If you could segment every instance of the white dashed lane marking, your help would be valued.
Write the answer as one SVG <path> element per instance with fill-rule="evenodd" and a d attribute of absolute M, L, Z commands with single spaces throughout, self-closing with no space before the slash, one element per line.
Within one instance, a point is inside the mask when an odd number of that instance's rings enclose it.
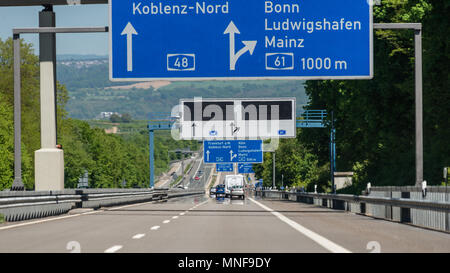
<path fill-rule="evenodd" d="M 144 234 L 137 234 L 131 238 L 135 239 L 140 239 L 146 235 Z"/>
<path fill-rule="evenodd" d="M 113 253 L 119 250 L 124 246 L 121 245 L 116 245 L 112 247 L 107 249 L 107 250 L 104 251 L 104 253 Z"/>

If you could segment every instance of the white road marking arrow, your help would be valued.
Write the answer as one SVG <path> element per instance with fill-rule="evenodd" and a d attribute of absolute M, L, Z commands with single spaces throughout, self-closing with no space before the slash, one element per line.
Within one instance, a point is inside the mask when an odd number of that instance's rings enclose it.
<path fill-rule="evenodd" d="M 127 71 L 131 71 L 133 70 L 132 51 L 132 35 L 138 35 L 138 34 L 130 22 L 128 22 L 128 23 L 123 30 L 121 34 L 122 35 L 127 35 Z"/>
<path fill-rule="evenodd" d="M 230 54 L 230 70 L 235 70 L 236 63 L 239 58 L 246 52 L 249 51 L 250 55 L 252 55 L 256 46 L 257 41 L 242 41 L 242 42 L 245 46 L 236 53 L 235 52 L 235 34 L 240 34 L 239 30 L 237 28 L 233 22 L 231 20 L 228 26 L 224 32 L 224 34 L 229 34 Z"/>
<path fill-rule="evenodd" d="M 209 157 L 210 151 L 208 150 L 206 151 L 207 157 L 207 162 L 209 162 Z"/>

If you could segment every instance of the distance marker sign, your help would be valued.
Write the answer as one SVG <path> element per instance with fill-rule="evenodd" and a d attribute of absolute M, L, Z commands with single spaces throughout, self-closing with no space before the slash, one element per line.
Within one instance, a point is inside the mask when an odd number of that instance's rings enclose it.
<path fill-rule="evenodd" d="M 373 77 L 372 34 L 372 8 L 370 0 L 239 0 L 180 0 L 174 1 L 152 0 L 110 0 L 110 79 L 119 81 L 158 80 L 175 80 L 246 79 L 368 79 Z"/>

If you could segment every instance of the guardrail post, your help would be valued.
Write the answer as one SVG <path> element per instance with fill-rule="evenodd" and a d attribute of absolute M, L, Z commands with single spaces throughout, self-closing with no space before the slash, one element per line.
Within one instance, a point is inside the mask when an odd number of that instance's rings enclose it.
<path fill-rule="evenodd" d="M 385 208 L 385 214 L 386 218 L 392 220 L 393 218 L 393 210 L 391 205 L 386 205 Z M 385 196 L 391 198 L 392 198 L 392 189 L 388 188 L 386 193 Z"/>
<path fill-rule="evenodd" d="M 411 221 L 411 212 L 410 208 L 401 208 L 400 215 L 400 221 L 406 223 L 412 222 Z M 401 198 L 404 198 L 409 199 L 410 197 L 410 192 L 401 192 Z"/>

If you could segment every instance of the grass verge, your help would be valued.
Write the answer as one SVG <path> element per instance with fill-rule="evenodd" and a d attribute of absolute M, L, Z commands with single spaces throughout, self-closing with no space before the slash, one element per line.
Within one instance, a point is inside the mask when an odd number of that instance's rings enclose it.
<path fill-rule="evenodd" d="M 208 187 L 208 189 L 211 189 L 215 182 L 217 177 L 215 176 L 213 176 L 210 183 Z"/>

